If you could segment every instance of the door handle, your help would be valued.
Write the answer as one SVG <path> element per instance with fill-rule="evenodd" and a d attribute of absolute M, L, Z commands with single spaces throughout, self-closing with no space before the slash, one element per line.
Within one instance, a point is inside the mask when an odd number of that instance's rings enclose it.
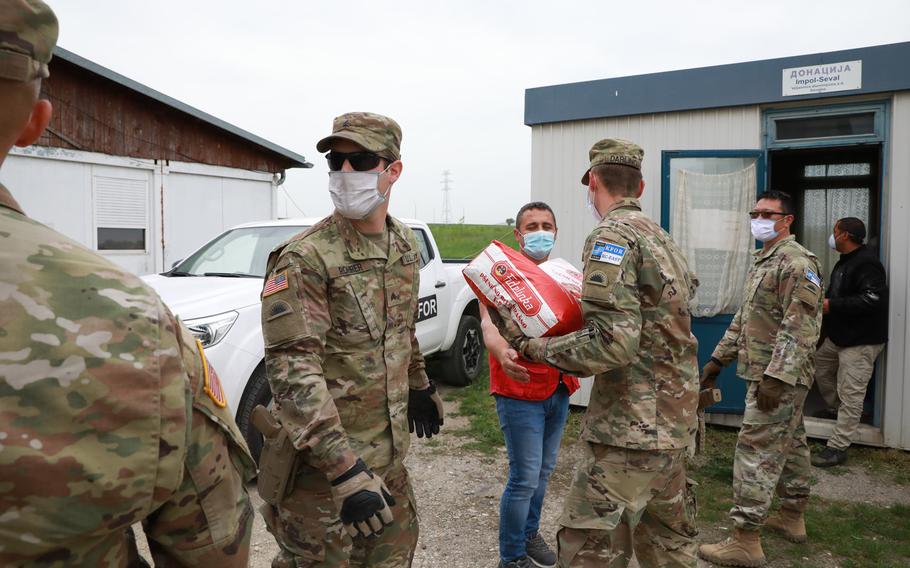
<path fill-rule="evenodd" d="M 437 288 L 437 289 L 445 287 L 447 284 L 445 281 L 439 280 L 435 283 L 435 288 Z"/>

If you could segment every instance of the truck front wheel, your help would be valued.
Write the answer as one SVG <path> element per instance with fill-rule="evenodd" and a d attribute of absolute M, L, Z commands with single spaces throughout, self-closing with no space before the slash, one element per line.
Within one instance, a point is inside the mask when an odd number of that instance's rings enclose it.
<path fill-rule="evenodd" d="M 272 395 L 266 373 L 265 363 L 263 361 L 252 373 L 242 396 L 237 415 L 237 424 L 247 444 L 251 454 L 257 464 L 262 450 L 263 442 L 262 434 L 251 424 L 253 409 L 258 405 L 268 406 L 272 399 Z"/>
<path fill-rule="evenodd" d="M 479 374 L 484 350 L 484 346 L 480 321 L 475 316 L 466 314 L 461 317 L 454 342 L 448 351 L 433 362 L 433 371 L 443 382 L 456 386 L 469 386 Z"/>

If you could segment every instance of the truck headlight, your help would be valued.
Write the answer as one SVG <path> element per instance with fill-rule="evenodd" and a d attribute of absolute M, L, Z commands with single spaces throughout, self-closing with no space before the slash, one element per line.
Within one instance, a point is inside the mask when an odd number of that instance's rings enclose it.
<path fill-rule="evenodd" d="M 206 348 L 213 346 L 220 342 L 227 334 L 239 316 L 235 310 L 211 316 L 186 320 L 184 322 L 188 329 L 195 337 L 201 341 L 203 347 Z"/>

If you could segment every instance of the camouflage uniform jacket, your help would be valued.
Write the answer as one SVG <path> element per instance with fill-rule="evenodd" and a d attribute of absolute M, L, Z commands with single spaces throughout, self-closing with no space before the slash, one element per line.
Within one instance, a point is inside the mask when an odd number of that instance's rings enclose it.
<path fill-rule="evenodd" d="M 419 249 L 412 230 L 388 216 L 389 248 L 386 252 L 360 233 L 337 212 L 275 249 L 270 256 L 263 295 L 262 320 L 269 380 L 276 403 L 276 413 L 307 466 L 326 472 L 339 465 L 345 451 L 350 449 L 374 469 L 402 461 L 408 449 L 407 405 L 409 387 L 421 389 L 429 385 L 415 333 L 419 284 Z"/>
<path fill-rule="evenodd" d="M 668 234 L 643 213 L 637 199 L 625 198 L 616 203 L 589 236 L 584 249 L 584 280 L 581 303 L 587 326 L 580 331 L 561 337 L 529 340 L 528 355 L 575 375 L 596 374 L 582 434 L 583 439 L 597 443 L 641 450 L 674 450 L 689 447 L 697 426 L 698 372 L 696 355 L 698 342 L 691 331 L 689 300 L 694 296 L 697 280 L 689 270 L 684 256 Z"/>
<path fill-rule="evenodd" d="M 765 374 L 789 384 L 811 386 L 814 373 L 813 356 L 821 329 L 823 293 L 819 272 L 819 264 L 814 254 L 796 242 L 795 237 L 788 236 L 767 249 L 760 249 L 754 252 L 754 261 L 749 273 L 742 304 L 712 355 L 725 366 L 738 357 L 737 375 L 747 380 L 760 381 Z"/>
<path fill-rule="evenodd" d="M 156 560 L 186 563 L 209 561 L 224 566 L 245 565 L 253 511 L 243 484 L 255 475 L 255 466 L 220 392 L 212 392 L 216 381 L 196 342 L 149 288 L 134 276 L 68 238 L 26 217 L 7 190 L 0 184 L 0 565 L 62 564 L 92 566 L 126 564 L 129 553 L 124 530 L 143 519 L 149 539 L 158 543 Z"/>

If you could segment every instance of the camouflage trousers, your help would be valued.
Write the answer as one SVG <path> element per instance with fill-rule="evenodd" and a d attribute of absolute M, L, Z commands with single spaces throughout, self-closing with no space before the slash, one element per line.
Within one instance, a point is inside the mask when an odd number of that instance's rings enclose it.
<path fill-rule="evenodd" d="M 685 450 L 661 451 L 633 450 L 587 442 L 585 446 L 584 460 L 577 469 L 575 480 L 566 499 L 557 537 L 559 567 L 626 567 L 634 554 L 642 567 L 696 567 L 696 503 L 692 482 L 686 478 Z"/>
<path fill-rule="evenodd" d="M 273 568 L 341 568 L 358 567 L 397 568 L 411 565 L 418 538 L 418 521 L 415 501 L 406 470 L 402 464 L 394 464 L 385 468 L 378 468 L 374 471 L 382 477 L 396 502 L 391 508 L 394 518 L 393 524 L 386 527 L 380 536 L 370 538 L 358 537 L 352 539 L 343 527 L 331 494 L 329 483 L 321 472 L 311 470 L 298 472 L 294 482 L 294 488 L 277 508 L 264 503 L 261 509 L 269 530 L 275 537 L 281 550 L 272 563 Z"/>
<path fill-rule="evenodd" d="M 778 407 L 768 412 L 758 410 L 756 398 L 759 382 L 751 381 L 746 396 L 746 408 L 735 451 L 733 478 L 734 506 L 731 510 L 731 517 L 736 527 L 748 530 L 759 530 L 767 518 L 775 490 L 780 498 L 782 508 L 803 511 L 807 504 L 810 491 L 810 454 L 803 422 L 803 407 L 808 391 L 806 385 L 786 386 Z"/>

